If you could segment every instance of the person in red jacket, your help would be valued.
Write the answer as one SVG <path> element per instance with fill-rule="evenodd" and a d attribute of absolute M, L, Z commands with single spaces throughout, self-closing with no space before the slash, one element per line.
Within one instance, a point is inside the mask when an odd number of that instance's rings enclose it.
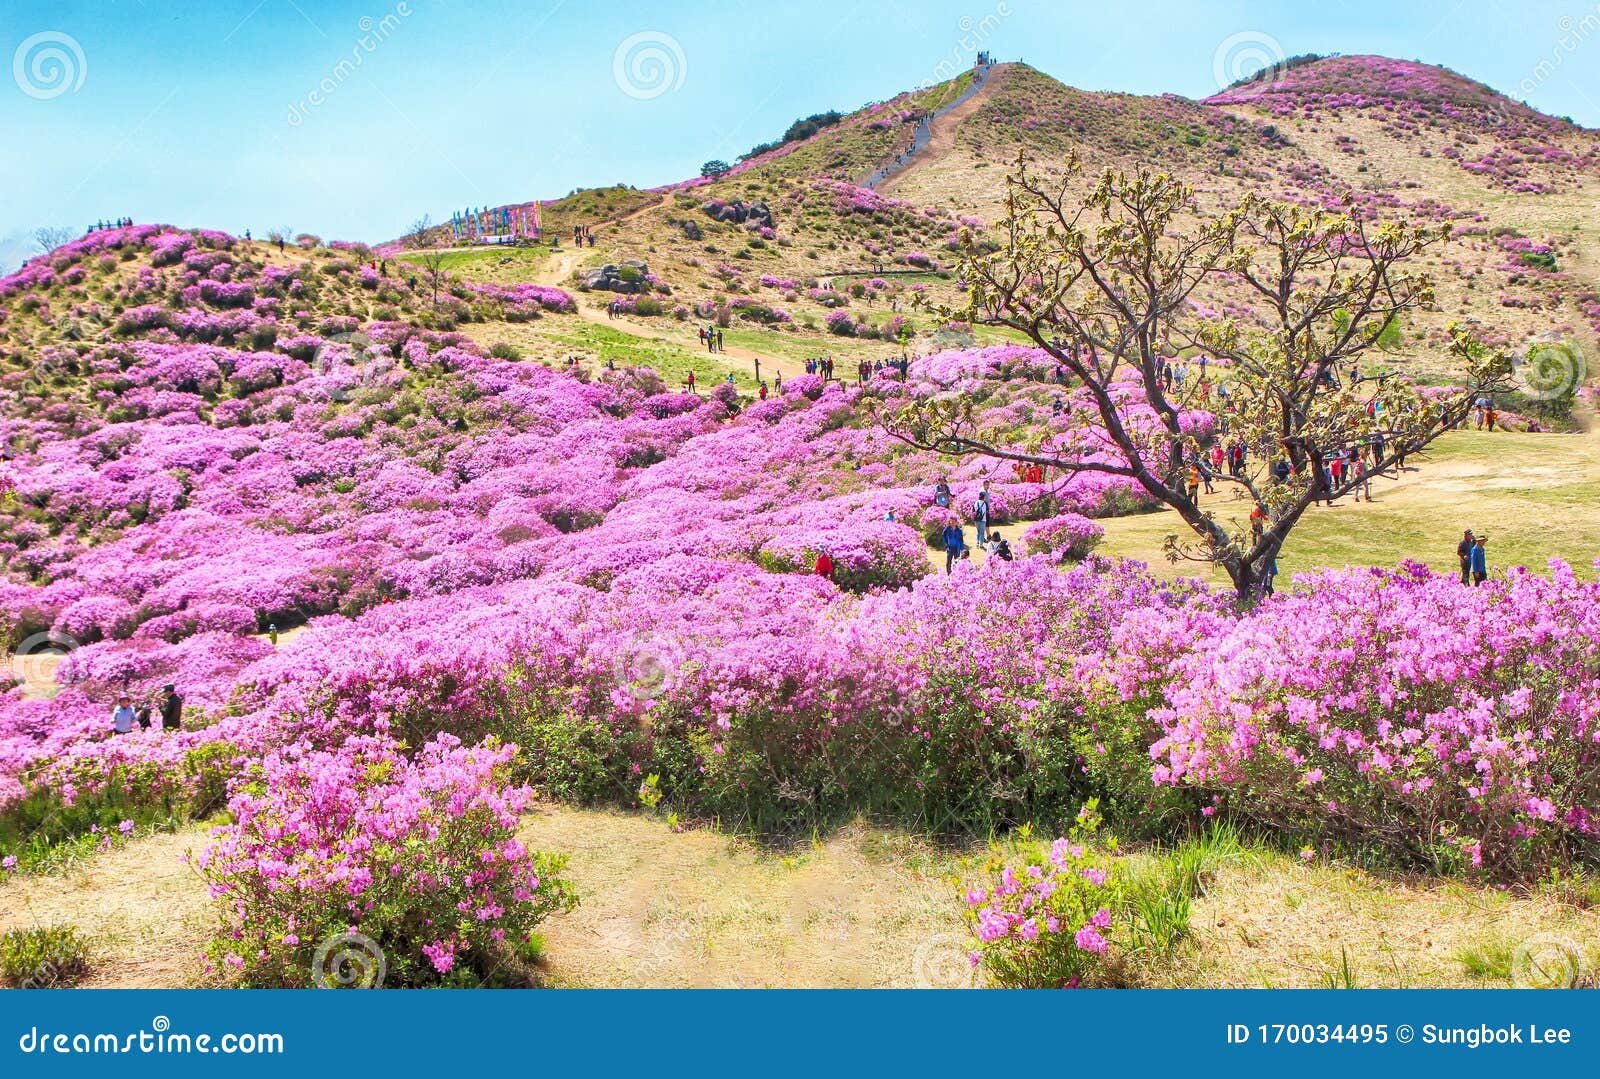
<path fill-rule="evenodd" d="M 833 576 L 834 566 L 832 559 L 826 551 L 822 549 L 819 553 L 815 562 L 814 571 L 818 576 L 831 580 Z"/>

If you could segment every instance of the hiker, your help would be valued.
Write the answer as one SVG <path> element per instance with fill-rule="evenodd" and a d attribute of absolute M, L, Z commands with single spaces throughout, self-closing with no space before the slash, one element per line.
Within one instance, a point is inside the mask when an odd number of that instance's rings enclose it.
<path fill-rule="evenodd" d="M 707 338 L 706 330 L 702 327 L 698 327 L 697 330 L 699 341 L 703 346 L 706 342 L 706 336 Z"/>
<path fill-rule="evenodd" d="M 765 401 L 768 396 L 768 386 L 764 381 L 759 384 L 757 392 L 759 400 Z"/>
<path fill-rule="evenodd" d="M 1458 544 L 1457 553 L 1460 564 L 1460 577 L 1462 585 L 1469 585 L 1471 581 L 1471 561 L 1476 542 L 1474 533 L 1470 528 L 1464 531 L 1462 540 Z"/>
<path fill-rule="evenodd" d="M 819 552 L 814 564 L 814 570 L 815 574 L 831 581 L 834 573 L 834 563 L 826 550 L 822 548 Z"/>
<path fill-rule="evenodd" d="M 1353 471 L 1356 485 L 1355 501 L 1360 502 L 1364 496 L 1369 503 L 1373 500 L 1371 490 L 1370 474 L 1364 459 L 1357 453 L 1353 458 L 1350 467 Z"/>
<path fill-rule="evenodd" d="M 991 556 L 1007 562 L 1013 561 L 1014 557 L 1008 541 L 1004 539 L 998 531 L 990 532 L 990 541 L 986 548 Z"/>
<path fill-rule="evenodd" d="M 686 381 L 687 391 L 694 394 L 696 383 L 694 374 L 692 371 L 687 374 Z"/>
<path fill-rule="evenodd" d="M 952 495 L 948 484 L 943 481 L 936 485 L 934 496 L 934 504 L 942 508 L 949 508 L 952 502 Z"/>
<path fill-rule="evenodd" d="M 1187 470 L 1186 485 L 1187 496 L 1190 502 L 1197 502 L 1200 491 L 1201 470 L 1197 464 L 1191 463 Z"/>
<path fill-rule="evenodd" d="M 946 564 L 946 574 L 950 573 L 954 564 L 962 555 L 966 548 L 965 544 L 964 531 L 958 522 L 953 522 L 942 529 L 941 537 L 947 553 Z"/>
<path fill-rule="evenodd" d="M 1263 591 L 1264 595 L 1270 596 L 1274 594 L 1274 580 L 1278 572 L 1277 560 L 1274 556 L 1269 562 L 1263 580 Z"/>
<path fill-rule="evenodd" d="M 1266 523 L 1269 519 L 1269 515 L 1264 505 L 1258 501 L 1253 507 L 1249 516 L 1250 525 L 1253 541 L 1259 543 L 1263 537 Z"/>
<path fill-rule="evenodd" d="M 775 375 L 774 384 L 774 389 L 780 393 L 782 389 L 782 376 L 781 371 Z"/>
<path fill-rule="evenodd" d="M 137 720 L 137 713 L 128 694 L 124 693 L 117 698 L 117 705 L 112 712 L 113 733 L 117 735 L 131 733 Z"/>
<path fill-rule="evenodd" d="M 269 639 L 271 644 L 275 649 L 278 643 L 279 630 L 274 621 L 267 628 Z"/>
<path fill-rule="evenodd" d="M 1487 537 L 1479 537 L 1471 550 L 1470 557 L 1470 562 L 1473 585 L 1477 586 L 1483 584 L 1488 577 L 1485 545 Z"/>
<path fill-rule="evenodd" d="M 988 524 L 991 509 L 987 482 L 985 482 L 974 504 L 974 515 L 977 534 L 977 541 L 981 546 L 987 543 Z"/>
<path fill-rule="evenodd" d="M 1204 459 L 1197 456 L 1196 463 L 1195 461 L 1197 471 L 1204 486 L 1204 492 L 1208 494 L 1214 493 L 1214 487 L 1212 483 L 1212 472 L 1205 464 Z"/>
<path fill-rule="evenodd" d="M 722 330 L 718 329 L 716 332 L 716 350 L 720 352 L 724 351 L 724 335 Z"/>
<path fill-rule="evenodd" d="M 1044 477 L 1044 471 L 1042 465 L 1035 463 L 1027 466 L 1026 473 L 1026 481 L 1030 483 L 1039 484 L 1043 483 Z"/>
<path fill-rule="evenodd" d="M 182 723 L 183 701 L 177 693 L 174 684 L 167 684 L 163 687 L 165 695 L 160 704 L 160 712 L 163 730 L 180 730 Z"/>

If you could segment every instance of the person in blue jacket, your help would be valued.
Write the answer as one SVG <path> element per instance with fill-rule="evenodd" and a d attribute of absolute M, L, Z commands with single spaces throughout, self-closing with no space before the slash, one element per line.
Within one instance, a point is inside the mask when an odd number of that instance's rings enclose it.
<path fill-rule="evenodd" d="M 962 552 L 965 548 L 964 532 L 958 522 L 947 525 L 943 530 L 942 537 L 947 554 L 946 567 L 947 574 L 951 572 L 953 565 L 960 557 Z"/>
<path fill-rule="evenodd" d="M 1470 565 L 1474 586 L 1480 585 L 1486 581 L 1488 576 L 1485 545 L 1486 537 L 1478 537 L 1470 553 Z"/>

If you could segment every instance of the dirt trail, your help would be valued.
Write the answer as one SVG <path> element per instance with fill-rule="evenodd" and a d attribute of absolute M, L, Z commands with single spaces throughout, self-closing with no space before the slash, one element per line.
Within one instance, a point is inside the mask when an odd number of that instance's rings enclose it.
<path fill-rule="evenodd" d="M 1010 74 L 1007 65 L 994 65 L 989 71 L 982 84 L 965 100 L 931 121 L 928 141 L 901 166 L 890 173 L 875 185 L 876 189 L 887 194 L 910 172 L 920 165 L 938 160 L 954 149 L 956 134 L 962 123 L 980 109 Z"/>

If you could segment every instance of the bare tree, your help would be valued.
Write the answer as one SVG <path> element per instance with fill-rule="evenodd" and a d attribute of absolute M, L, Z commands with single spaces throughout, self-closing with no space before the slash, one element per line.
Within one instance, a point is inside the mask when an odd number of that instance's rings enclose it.
<path fill-rule="evenodd" d="M 1210 216 L 1203 215 L 1191 189 L 1166 174 L 1105 172 L 1085 199 L 1068 194 L 1076 158 L 1059 185 L 1038 180 L 1020 159 L 1007 182 L 1006 215 L 995 227 L 1003 242 L 981 246 L 968 232 L 957 270 L 968 291 L 965 305 L 935 307 L 942 317 L 1018 331 L 1079 382 L 1095 405 L 1092 423 L 1067 434 L 1049 430 L 1019 444 L 1011 431 L 981 429 L 970 400 L 944 395 L 878 410 L 886 431 L 911 445 L 958 456 L 976 455 L 1042 465 L 1066 477 L 1096 472 L 1127 477 L 1177 513 L 1194 535 L 1168 537 L 1167 556 L 1219 564 L 1245 602 L 1257 595 L 1284 541 L 1311 505 L 1349 493 L 1360 482 L 1354 469 L 1334 484 L 1325 463 L 1334 452 L 1354 450 L 1370 473 L 1386 472 L 1460 422 L 1477 396 L 1507 388 L 1511 361 L 1452 325 L 1452 354 L 1461 362 L 1466 386 L 1446 396 L 1424 396 L 1406 379 L 1359 374 L 1359 360 L 1395 337 L 1402 314 L 1432 305 L 1433 284 L 1406 264 L 1449 236 L 1449 226 L 1370 221 L 1361 215 L 1285 205 L 1250 195 Z M 1211 474 L 1254 519 L 1223 521 L 1186 488 L 1185 472 L 1206 466 L 1200 451 L 1218 437 L 1247 448 L 1249 461 L 1239 473 Z M 1208 281 L 1243 292 L 1264 314 L 1251 321 L 1200 312 L 1191 298 Z M 1163 379 L 1167 359 L 1187 347 L 1221 360 L 1210 377 L 1226 379 L 1226 398 L 1205 378 Z M 1215 431 L 1196 414 L 1215 416 Z"/>
<path fill-rule="evenodd" d="M 60 226 L 53 227 L 40 227 L 34 230 L 34 240 L 40 251 L 47 254 L 77 238 L 77 232 L 69 227 Z"/>
<path fill-rule="evenodd" d="M 428 247 L 430 243 L 429 233 L 433 227 L 430 215 L 426 214 L 413 221 L 403 238 L 408 245 L 414 248 Z"/>
<path fill-rule="evenodd" d="M 424 270 L 424 277 L 431 289 L 433 306 L 437 306 L 439 292 L 447 276 L 446 268 L 448 261 L 448 252 L 437 250 L 428 250 L 415 257 L 414 261 Z"/>

